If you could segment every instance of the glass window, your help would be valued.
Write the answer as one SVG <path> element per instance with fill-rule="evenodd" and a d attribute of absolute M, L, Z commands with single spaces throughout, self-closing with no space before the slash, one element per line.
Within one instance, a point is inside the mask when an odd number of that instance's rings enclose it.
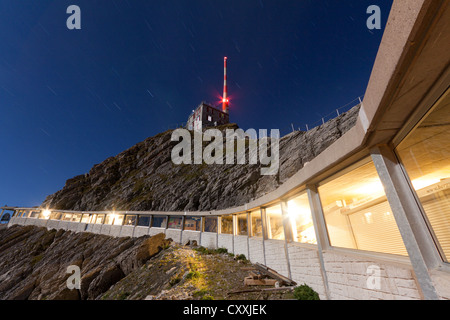
<path fill-rule="evenodd" d="M 143 226 L 147 227 L 150 226 L 150 222 L 151 216 L 145 216 L 141 215 L 139 216 L 138 217 L 138 221 L 137 225 L 139 226 Z"/>
<path fill-rule="evenodd" d="M 201 217 L 196 217 L 190 216 L 192 217 L 187 216 L 186 218 L 185 216 L 185 221 L 184 230 L 199 231 L 201 231 Z"/>
<path fill-rule="evenodd" d="M 267 226 L 268 235 L 267 235 L 269 239 L 275 239 L 284 240 L 284 233 L 283 220 L 281 208 L 281 205 L 276 205 L 265 209 L 266 213 L 268 228 Z"/>
<path fill-rule="evenodd" d="M 309 204 L 308 195 L 305 193 L 301 195 L 292 199 L 287 202 L 288 219 L 289 219 L 292 230 L 293 241 L 304 243 L 317 244 L 316 236 Z"/>
<path fill-rule="evenodd" d="M 181 229 L 182 227 L 182 217 L 169 217 L 168 226 L 168 228 L 175 229 Z"/>
<path fill-rule="evenodd" d="M 152 227 L 164 228 L 166 227 L 167 217 L 165 216 L 153 216 Z"/>
<path fill-rule="evenodd" d="M 62 215 L 60 212 L 52 212 L 50 216 L 50 219 L 53 220 L 60 220 Z"/>
<path fill-rule="evenodd" d="M 79 222 L 81 220 L 81 216 L 83 215 L 79 214 L 73 214 L 72 216 L 72 220 L 70 221 L 75 222 Z"/>
<path fill-rule="evenodd" d="M 72 216 L 74 216 L 70 213 L 66 213 L 66 215 L 65 213 L 62 220 L 65 221 L 70 221 L 72 220 Z"/>
<path fill-rule="evenodd" d="M 243 213 L 245 214 L 241 214 L 237 215 L 237 234 L 239 235 L 243 235 L 247 236 L 248 234 L 248 228 L 247 213 Z"/>
<path fill-rule="evenodd" d="M 89 223 L 94 224 L 96 220 L 97 214 L 94 214 L 90 216 L 90 218 Z"/>
<path fill-rule="evenodd" d="M 419 124 L 399 145 L 396 149 L 396 151 L 405 169 L 420 200 L 428 220 L 440 245 L 444 259 L 448 262 L 450 258 L 450 91 L 447 91 L 443 96 L 423 119 Z"/>
<path fill-rule="evenodd" d="M 224 234 L 233 234 L 233 219 L 232 215 L 227 215 L 225 216 L 221 216 L 221 233 Z"/>
<path fill-rule="evenodd" d="M 251 226 L 252 232 L 251 236 L 256 237 L 261 237 L 263 236 L 262 229 L 262 223 L 261 212 L 259 209 L 250 213 L 251 217 Z"/>
<path fill-rule="evenodd" d="M 106 216 L 104 224 L 111 225 L 113 224 L 113 222 L 115 215 L 113 214 L 110 214 L 106 215 Z"/>
<path fill-rule="evenodd" d="M 137 216 L 135 215 L 127 215 L 126 214 L 125 219 L 124 225 L 133 226 L 135 225 L 137 218 Z"/>
<path fill-rule="evenodd" d="M 205 217 L 205 221 L 204 230 L 206 232 L 217 232 L 217 217 Z"/>
<path fill-rule="evenodd" d="M 88 214 L 83 214 L 81 221 L 83 223 L 89 223 L 90 215 Z"/>
<path fill-rule="evenodd" d="M 115 216 L 114 214 L 114 218 L 113 225 L 122 225 L 124 220 L 124 217 L 126 217 L 122 214 L 116 214 Z"/>
<path fill-rule="evenodd" d="M 38 218 L 40 212 L 38 211 L 31 211 L 30 216 L 28 217 L 33 218 Z"/>
<path fill-rule="evenodd" d="M 97 215 L 95 222 L 97 224 L 103 224 L 105 217 L 105 215 Z"/>
<path fill-rule="evenodd" d="M 332 246 L 403 255 L 407 255 L 403 242 L 380 180 L 373 162 L 369 158 L 358 164 L 350 173 L 346 170 L 332 180 L 318 187 L 330 241 Z"/>

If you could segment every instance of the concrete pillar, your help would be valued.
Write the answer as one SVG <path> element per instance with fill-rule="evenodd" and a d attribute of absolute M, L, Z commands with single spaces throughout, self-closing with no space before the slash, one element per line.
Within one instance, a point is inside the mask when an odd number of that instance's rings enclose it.
<path fill-rule="evenodd" d="M 268 240 L 267 231 L 267 225 L 266 216 L 266 212 L 265 208 L 261 208 L 260 210 L 262 225 L 262 238 L 263 249 L 264 265 L 266 265 L 267 264 L 266 259 L 265 246 L 265 242 L 267 238 Z"/>
<path fill-rule="evenodd" d="M 330 247 L 329 239 L 319 195 L 316 185 L 307 185 L 307 192 L 311 210 L 312 218 L 316 236 L 317 241 L 319 262 L 320 264 L 322 278 L 325 288 L 325 294 L 328 300 L 330 298 L 330 294 L 327 275 L 324 262 L 323 254 L 323 250 L 324 250 Z"/>
<path fill-rule="evenodd" d="M 252 231 L 251 224 L 251 216 L 250 212 L 247 212 L 247 252 L 248 256 L 246 257 L 249 261 L 250 259 L 250 247 L 249 243 L 250 241 L 249 239 L 251 235 L 251 229 Z"/>
<path fill-rule="evenodd" d="M 381 181 L 384 187 L 386 195 L 406 248 L 413 268 L 423 295 L 426 300 L 435 300 L 439 299 L 429 273 L 429 269 L 437 267 L 441 261 L 425 222 L 420 208 L 409 183 L 392 149 L 385 145 L 372 148 L 371 152 L 372 158 Z"/>
<path fill-rule="evenodd" d="M 289 256 L 288 243 L 293 241 L 292 228 L 290 221 L 288 217 L 288 212 L 287 201 L 281 201 L 282 218 L 283 222 L 284 232 L 285 236 L 284 245 L 285 254 L 286 258 L 288 273 L 288 277 L 292 279 L 291 269 Z"/>

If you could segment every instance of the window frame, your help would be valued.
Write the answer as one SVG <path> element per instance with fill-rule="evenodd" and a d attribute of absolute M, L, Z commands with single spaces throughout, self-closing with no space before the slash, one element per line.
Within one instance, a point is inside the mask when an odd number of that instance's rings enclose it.
<path fill-rule="evenodd" d="M 448 272 L 450 272 L 450 254 L 446 255 L 440 244 L 440 242 L 429 219 L 420 199 L 412 183 L 410 176 L 401 159 L 398 149 L 401 143 L 410 137 L 421 124 L 439 105 L 439 103 L 449 96 L 450 96 L 450 87 L 448 87 L 431 103 L 422 103 L 420 107 L 416 111 L 407 121 L 391 142 L 390 146 L 404 177 L 408 184 L 409 190 L 412 194 L 419 209 L 422 218 L 432 239 L 435 248 L 440 258 L 440 266 Z"/>

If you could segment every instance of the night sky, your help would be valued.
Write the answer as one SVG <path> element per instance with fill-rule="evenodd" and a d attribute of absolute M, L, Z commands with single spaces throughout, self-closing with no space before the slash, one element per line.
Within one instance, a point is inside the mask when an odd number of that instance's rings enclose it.
<path fill-rule="evenodd" d="M 185 121 L 193 109 L 202 101 L 220 104 L 223 81 L 223 57 L 228 56 L 228 91 L 230 98 L 230 119 L 244 129 L 279 129 L 282 135 L 291 132 L 291 124 L 302 129 L 320 124 L 321 118 L 364 94 L 381 39 L 392 1 L 382 0 L 295 0 L 238 0 L 234 1 L 202 0 L 160 0 L 70 1 L 0 0 L 0 205 L 21 206 L 38 206 L 47 195 L 61 189 L 68 178 L 88 172 L 91 167 L 147 138 Z M 382 15 L 382 30 L 370 30 L 366 27 L 367 7 L 372 4 L 379 5 Z M 68 30 L 66 8 L 73 3 L 81 8 L 81 30 Z"/>

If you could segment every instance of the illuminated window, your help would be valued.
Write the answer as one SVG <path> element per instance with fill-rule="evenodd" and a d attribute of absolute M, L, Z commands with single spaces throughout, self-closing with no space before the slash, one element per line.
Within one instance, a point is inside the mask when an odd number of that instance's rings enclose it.
<path fill-rule="evenodd" d="M 114 221 L 115 214 L 110 214 L 106 215 L 106 216 L 104 224 L 111 225 L 113 224 L 113 219 Z"/>
<path fill-rule="evenodd" d="M 182 227 L 182 217 L 170 217 L 168 223 L 168 228 L 175 229 L 181 229 Z"/>
<path fill-rule="evenodd" d="M 317 244 L 317 242 L 313 223 L 307 194 L 305 193 L 301 195 L 292 199 L 287 202 L 288 212 L 288 217 L 290 224 L 292 228 L 292 235 L 294 241 L 304 243 Z"/>
<path fill-rule="evenodd" d="M 201 231 L 201 217 L 188 217 L 190 216 L 186 217 L 185 218 L 184 230 L 197 231 Z"/>
<path fill-rule="evenodd" d="M 71 221 L 72 218 L 72 214 L 71 213 L 68 213 L 64 214 L 64 215 L 62 220 L 65 221 Z"/>
<path fill-rule="evenodd" d="M 208 121 L 211 122 L 212 122 L 212 117 L 210 116 L 208 116 Z"/>
<path fill-rule="evenodd" d="M 95 224 L 103 224 L 105 217 L 105 215 L 97 215 L 95 222 Z"/>
<path fill-rule="evenodd" d="M 267 225 L 267 229 L 268 235 L 266 236 L 270 239 L 275 239 L 284 240 L 284 233 L 283 220 L 281 208 L 281 205 L 276 205 L 265 209 L 267 210 L 266 211 Z"/>
<path fill-rule="evenodd" d="M 89 223 L 94 224 L 96 220 L 97 214 L 94 214 L 90 216 L 90 218 Z"/>
<path fill-rule="evenodd" d="M 217 217 L 205 217 L 204 231 L 207 232 L 217 232 Z"/>
<path fill-rule="evenodd" d="M 89 223 L 89 221 L 90 215 L 88 214 L 83 214 L 81 221 L 83 223 Z"/>
<path fill-rule="evenodd" d="M 72 220 L 70 221 L 75 222 L 79 222 L 81 220 L 81 216 L 83 215 L 79 214 L 73 214 L 72 216 Z"/>
<path fill-rule="evenodd" d="M 261 237 L 263 236 L 262 229 L 262 222 L 261 213 L 259 209 L 258 210 L 251 212 L 250 217 L 251 215 L 251 232 L 252 230 L 251 236 L 256 237 Z"/>
<path fill-rule="evenodd" d="M 50 216 L 50 219 L 53 220 L 60 220 L 62 215 L 60 212 L 52 212 Z"/>
<path fill-rule="evenodd" d="M 237 234 L 239 235 L 243 235 L 247 236 L 248 234 L 248 228 L 247 213 L 243 213 L 245 214 L 241 214 L 237 215 Z"/>
<path fill-rule="evenodd" d="M 233 234 L 233 219 L 232 215 L 221 216 L 221 233 L 224 234 Z"/>
<path fill-rule="evenodd" d="M 141 215 L 139 216 L 138 217 L 138 221 L 137 225 L 140 226 L 146 227 L 150 226 L 150 218 L 152 217 L 148 216 L 145 216 Z"/>
<path fill-rule="evenodd" d="M 114 215 L 113 225 L 122 225 L 123 223 L 124 217 L 125 216 L 121 214 L 119 215 Z"/>
<path fill-rule="evenodd" d="M 319 187 L 319 191 L 330 241 L 332 246 L 403 255 L 407 255 L 403 242 L 380 180 L 373 162 L 369 158 L 355 165 L 353 171 L 345 170 L 328 182 Z"/>
<path fill-rule="evenodd" d="M 133 226 L 136 224 L 137 216 L 135 215 L 126 215 L 125 218 L 124 225 Z"/>
<path fill-rule="evenodd" d="M 166 216 L 153 216 L 152 223 L 152 227 L 163 228 L 167 227 L 166 226 L 167 218 Z"/>
<path fill-rule="evenodd" d="M 448 262 L 450 258 L 450 91 L 447 91 L 444 95 L 416 127 L 399 145 L 396 149 L 398 155 L 411 180 L 413 186 L 420 200 L 429 222 L 440 245 L 444 259 Z"/>

